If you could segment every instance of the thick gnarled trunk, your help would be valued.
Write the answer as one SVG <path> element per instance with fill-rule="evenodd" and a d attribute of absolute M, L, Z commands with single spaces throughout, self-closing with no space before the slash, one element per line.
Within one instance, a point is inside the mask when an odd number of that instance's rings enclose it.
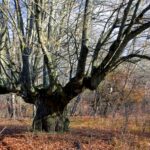
<path fill-rule="evenodd" d="M 69 130 L 69 119 L 67 117 L 65 108 L 64 107 L 63 111 L 58 111 L 59 109 L 58 110 L 54 109 L 59 107 L 60 106 L 55 106 L 51 107 L 47 106 L 45 102 L 43 100 L 39 100 L 36 102 L 36 106 L 37 108 L 35 117 L 33 121 L 32 128 L 33 126 L 33 131 L 38 131 L 53 132 L 51 133 L 56 132 L 64 132 Z"/>

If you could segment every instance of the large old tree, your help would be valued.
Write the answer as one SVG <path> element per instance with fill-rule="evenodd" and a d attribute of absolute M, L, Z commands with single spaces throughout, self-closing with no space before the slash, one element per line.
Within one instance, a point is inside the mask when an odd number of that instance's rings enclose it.
<path fill-rule="evenodd" d="M 34 104 L 37 108 L 36 115 L 33 122 L 33 129 L 37 130 L 54 131 L 64 131 L 68 129 L 69 121 L 64 112 L 66 105 L 76 96 L 86 89 L 94 90 L 105 78 L 107 74 L 115 69 L 120 64 L 127 61 L 134 63 L 142 59 L 150 59 L 148 55 L 150 20 L 150 5 L 148 0 L 115 0 L 111 1 L 95 0 L 10 0 L 1 0 L 0 9 L 0 94 L 3 94 L 13 92 L 19 95 L 28 103 Z"/>

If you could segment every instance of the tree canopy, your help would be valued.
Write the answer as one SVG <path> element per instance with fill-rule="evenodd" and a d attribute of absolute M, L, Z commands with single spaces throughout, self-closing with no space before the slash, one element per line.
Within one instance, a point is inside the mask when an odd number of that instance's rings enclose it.
<path fill-rule="evenodd" d="M 124 0 L 116 1 L 72 0 L 11 0 L 2 0 L 0 6 L 0 75 L 0 94 L 11 92 L 14 92 L 23 97 L 26 102 L 38 105 L 37 101 L 46 105 L 47 109 L 52 109 L 41 117 L 47 115 L 53 112 L 62 112 L 70 100 L 86 89 L 94 90 L 105 78 L 107 74 L 115 69 L 119 65 L 124 62 L 128 62 L 135 63 L 142 59 L 150 60 L 150 56 L 148 55 L 150 20 L 150 4 L 148 0 Z M 40 104 L 40 110 L 46 109 L 42 106 Z"/>

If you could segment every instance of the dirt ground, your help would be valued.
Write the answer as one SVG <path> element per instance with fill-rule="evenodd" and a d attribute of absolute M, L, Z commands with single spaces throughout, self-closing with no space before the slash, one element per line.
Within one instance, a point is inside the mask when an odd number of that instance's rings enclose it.
<path fill-rule="evenodd" d="M 121 119 L 117 120 L 111 120 L 111 118 L 102 118 L 80 117 L 71 118 L 70 132 L 64 133 L 52 133 L 36 133 L 30 132 L 31 120 L 27 119 L 15 120 L 4 119 L 0 119 L 0 150 L 139 150 L 150 150 L 150 132 L 146 130 L 144 132 L 138 128 L 132 126 L 132 130 L 123 133 L 122 127 L 123 123 Z M 130 127 L 130 122 L 128 126 Z"/>

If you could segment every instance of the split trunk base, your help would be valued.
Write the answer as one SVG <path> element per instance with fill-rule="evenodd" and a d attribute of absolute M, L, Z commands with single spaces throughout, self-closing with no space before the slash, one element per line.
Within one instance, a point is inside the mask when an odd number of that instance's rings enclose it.
<path fill-rule="evenodd" d="M 67 117 L 67 113 L 65 107 L 60 106 L 56 105 L 54 105 L 50 107 L 41 100 L 42 101 L 38 101 L 36 105 L 36 113 L 35 117 L 33 121 L 32 128 L 33 126 L 33 131 L 37 131 L 54 132 L 63 132 L 68 131 L 69 127 L 69 123 L 70 123 L 68 118 Z"/>
<path fill-rule="evenodd" d="M 35 117 L 33 123 L 32 128 L 33 126 L 33 131 L 38 131 L 53 132 L 65 132 L 69 130 L 69 124 L 70 122 L 68 118 L 62 115 L 56 115 L 54 112 L 54 114 L 46 116 L 42 118 L 39 118 Z"/>

